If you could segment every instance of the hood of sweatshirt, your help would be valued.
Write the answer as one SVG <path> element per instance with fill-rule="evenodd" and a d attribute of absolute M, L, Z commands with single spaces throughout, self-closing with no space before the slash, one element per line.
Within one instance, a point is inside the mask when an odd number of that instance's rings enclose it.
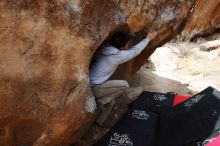
<path fill-rule="evenodd" d="M 112 46 L 104 46 L 102 50 L 102 54 L 107 55 L 112 55 L 117 54 L 121 51 L 120 50 Z"/>

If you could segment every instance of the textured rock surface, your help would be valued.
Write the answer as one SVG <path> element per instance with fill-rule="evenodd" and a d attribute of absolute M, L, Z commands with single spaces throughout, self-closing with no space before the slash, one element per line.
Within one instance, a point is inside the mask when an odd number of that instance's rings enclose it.
<path fill-rule="evenodd" d="M 197 0 L 195 8 L 195 10 L 192 17 L 189 21 L 186 27 L 182 33 L 181 34 L 184 39 L 190 39 L 195 36 L 207 34 L 211 33 L 217 29 L 220 28 L 220 0 Z"/>
<path fill-rule="evenodd" d="M 122 66 L 122 70 L 117 72 L 117 77 L 121 77 L 128 78 L 146 61 L 148 56 L 155 50 L 155 47 L 161 45 L 169 40 L 183 29 L 191 14 L 190 11 L 196 0 L 112 0 L 48 0 L 44 1 L 22 0 L 1 0 L 0 5 L 0 94 L 0 146 L 32 146 L 66 146 L 77 141 L 94 120 L 96 113 L 96 106 L 93 95 L 90 88 L 88 77 L 88 70 L 91 58 L 98 46 L 112 33 L 119 30 L 130 28 L 132 32 L 140 32 L 135 34 L 137 38 L 143 37 L 145 33 L 155 29 L 159 31 L 159 35 L 143 53 L 134 60 Z"/>

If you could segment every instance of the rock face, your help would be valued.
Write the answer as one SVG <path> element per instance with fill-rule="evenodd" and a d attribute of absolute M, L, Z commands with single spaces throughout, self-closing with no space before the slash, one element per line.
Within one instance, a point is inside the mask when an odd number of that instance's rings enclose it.
<path fill-rule="evenodd" d="M 107 0 L 47 0 L 43 1 L 23 0 L 1 0 L 0 5 L 0 94 L 0 145 L 3 146 L 67 146 L 72 143 L 76 142 L 89 127 L 95 118 L 97 108 L 95 102 L 90 86 L 88 76 L 89 66 L 92 56 L 100 44 L 111 34 L 119 30 L 132 31 L 138 40 L 148 32 L 154 30 L 159 30 L 159 35 L 140 56 L 128 63 L 123 65 L 116 74 L 117 77 L 130 78 L 148 58 L 152 54 L 156 47 L 165 43 L 178 33 L 182 31 L 189 20 L 193 10 L 196 0 Z M 219 1 L 212 1 L 219 5 Z"/>
<path fill-rule="evenodd" d="M 191 18 L 188 22 L 187 26 L 181 34 L 183 39 L 190 39 L 193 37 L 200 35 L 208 34 L 213 32 L 217 29 L 220 28 L 220 0 L 208 0 L 210 1 L 204 0 L 197 0 L 195 7 L 195 10 L 192 17 Z"/>

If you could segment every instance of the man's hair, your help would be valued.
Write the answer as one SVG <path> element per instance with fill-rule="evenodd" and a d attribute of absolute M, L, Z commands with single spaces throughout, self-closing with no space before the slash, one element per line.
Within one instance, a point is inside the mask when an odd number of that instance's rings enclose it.
<path fill-rule="evenodd" d="M 129 34 L 122 32 L 118 32 L 116 33 L 111 37 L 110 41 L 111 45 L 119 49 L 121 49 L 123 47 L 129 42 L 130 38 Z"/>

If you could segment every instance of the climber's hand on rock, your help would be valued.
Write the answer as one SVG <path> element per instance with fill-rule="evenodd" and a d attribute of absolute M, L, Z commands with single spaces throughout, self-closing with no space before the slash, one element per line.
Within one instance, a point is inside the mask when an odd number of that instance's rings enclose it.
<path fill-rule="evenodd" d="M 150 41 L 156 37 L 157 36 L 157 32 L 155 30 L 154 32 L 150 32 L 147 36 L 146 39 L 148 39 Z"/>

